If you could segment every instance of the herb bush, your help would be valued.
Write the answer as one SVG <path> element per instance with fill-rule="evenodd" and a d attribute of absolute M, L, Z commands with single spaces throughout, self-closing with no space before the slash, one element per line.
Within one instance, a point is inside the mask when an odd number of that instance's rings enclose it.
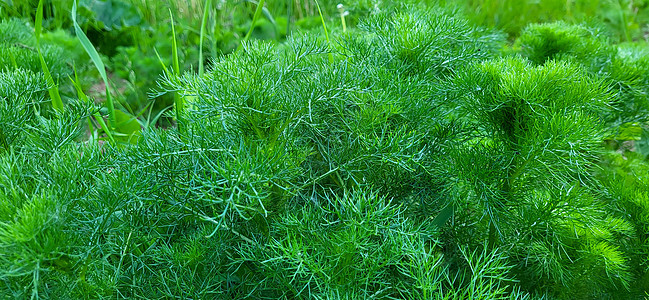
<path fill-rule="evenodd" d="M 510 250 L 509 259 L 516 264 L 515 273 L 524 287 L 545 291 L 553 297 L 568 296 L 590 297 L 601 295 L 599 288 L 628 286 L 630 275 L 624 253 L 613 242 L 615 237 L 630 237 L 630 224 L 623 219 L 609 216 L 603 211 L 604 203 L 596 201 L 589 173 L 593 166 L 603 133 L 603 123 L 598 117 L 605 108 L 610 96 L 605 86 L 574 65 L 552 61 L 537 67 L 519 58 L 507 58 L 482 63 L 459 73 L 453 81 L 460 95 L 459 110 L 470 125 L 465 142 L 451 156 L 457 170 L 453 170 L 462 187 L 457 205 L 463 209 L 480 212 L 485 217 L 477 225 L 482 227 L 483 238 L 493 247 L 499 246 Z M 472 232 L 474 241 L 480 233 Z M 474 215 L 464 216 L 473 219 Z"/>
<path fill-rule="evenodd" d="M 642 157 L 627 166 L 617 154 L 606 152 L 602 144 L 623 94 L 614 89 L 622 79 L 594 72 L 588 58 L 563 59 L 558 55 L 535 61 L 529 53 L 513 57 L 500 57 L 504 39 L 500 34 L 472 26 L 452 10 L 405 8 L 375 14 L 330 42 L 312 34 L 290 37 L 285 43 L 245 42 L 240 51 L 215 58 L 206 74 L 165 75 L 156 93 L 176 92 L 185 102 L 185 109 L 178 112 L 177 126 L 163 130 L 147 126 L 135 144 L 85 142 L 81 128 L 84 121 L 99 110 L 87 101 L 69 101 L 61 113 L 39 105 L 48 101 L 47 87 L 41 73 L 17 68 L 0 72 L 0 139 L 0 294 L 13 298 L 339 298 L 464 299 L 594 298 L 635 297 L 646 291 L 646 183 L 634 173 L 647 169 Z M 642 68 L 642 58 L 637 57 L 627 63 Z"/>
<path fill-rule="evenodd" d="M 34 29 L 29 26 L 29 23 L 16 19 L 7 19 L 0 22 L 0 69 L 8 69 L 20 68 L 29 70 L 36 73 L 42 70 L 36 43 L 33 33 Z M 70 69 L 66 64 L 66 55 L 63 49 L 56 45 L 46 44 L 42 47 L 41 51 L 46 62 L 55 81 L 64 79 L 70 73 Z"/>
<path fill-rule="evenodd" d="M 609 120 L 613 125 L 618 126 L 632 122 L 646 122 L 649 109 L 649 60 L 648 51 L 639 45 L 629 44 L 611 45 L 607 37 L 596 28 L 580 25 L 571 25 L 561 22 L 531 25 L 524 29 L 516 43 L 521 48 L 523 55 L 535 64 L 543 64 L 552 60 L 571 61 L 584 66 L 591 74 L 604 80 L 617 93 L 614 108 L 610 113 Z"/>

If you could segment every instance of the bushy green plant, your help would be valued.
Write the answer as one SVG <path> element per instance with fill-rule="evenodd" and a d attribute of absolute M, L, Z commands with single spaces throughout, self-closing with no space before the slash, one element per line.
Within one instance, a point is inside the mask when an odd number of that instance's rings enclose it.
<path fill-rule="evenodd" d="M 37 73 L 42 71 L 41 64 L 32 28 L 25 22 L 18 19 L 9 19 L 0 21 L 0 35 L 2 38 L 0 41 L 0 69 L 8 69 L 20 68 L 29 70 Z M 70 68 L 66 63 L 66 55 L 62 49 L 55 45 L 47 44 L 42 47 L 41 51 L 53 77 L 57 80 L 63 80 L 70 72 Z"/>
<path fill-rule="evenodd" d="M 472 61 L 487 58 L 491 56 L 500 49 L 503 37 L 492 32 L 473 27 L 465 19 L 453 17 L 459 12 L 440 8 L 435 9 L 398 12 L 391 14 L 381 14 L 367 20 L 360 24 L 361 28 L 377 36 L 374 46 L 379 49 L 384 49 L 388 52 L 383 54 L 391 59 L 399 68 L 408 68 L 403 70 L 408 75 L 412 75 L 442 77 L 449 74 L 455 69 Z M 438 17 L 431 18 L 427 15 L 434 15 Z"/>
<path fill-rule="evenodd" d="M 245 41 L 237 52 L 213 58 L 203 74 L 166 72 L 152 96 L 173 92 L 184 102 L 174 107 L 177 127 L 159 129 L 148 125 L 132 144 L 103 143 L 83 137 L 80 125 L 99 110 L 81 92 L 60 110 L 41 109 L 48 86 L 40 73 L 19 69 L 0 72 L 0 294 L 9 298 L 397 298 L 398 299 L 631 298 L 646 291 L 644 178 L 640 156 L 631 167 L 612 153 L 599 165 L 607 119 L 620 94 L 614 89 L 613 72 L 598 73 L 593 66 L 609 66 L 598 57 L 628 57 L 629 65 L 638 66 L 630 82 L 639 92 L 643 59 L 638 49 L 628 56 L 614 50 L 622 49 L 582 32 L 583 27 L 550 26 L 537 36 L 528 31 L 524 45 L 533 45 L 523 56 L 500 57 L 504 36 L 485 29 L 476 28 L 452 10 L 403 6 L 373 15 L 345 33 L 335 29 L 329 39 L 317 34 L 294 35 L 282 43 Z M 550 35 L 555 41 L 576 40 L 546 51 Z"/>
<path fill-rule="evenodd" d="M 521 53 L 535 64 L 540 65 L 545 63 L 550 60 L 573 60 L 583 64 L 595 71 L 599 69 L 614 53 L 614 49 L 608 42 L 607 36 L 602 33 L 600 29 L 586 26 L 587 25 L 573 25 L 559 21 L 561 22 L 533 24 L 526 27 L 521 31 L 521 35 L 516 41 L 516 46 L 521 48 Z"/>
<path fill-rule="evenodd" d="M 604 203 L 596 201 L 588 190 L 594 187 L 588 173 L 593 168 L 603 132 L 603 122 L 599 117 L 606 108 L 611 96 L 605 85 L 590 76 L 576 65 L 553 61 L 535 67 L 519 57 L 485 62 L 459 72 L 452 82 L 457 92 L 453 98 L 468 129 L 465 140 L 450 156 L 449 162 L 458 168 L 452 172 L 461 186 L 456 206 L 460 209 L 473 211 L 473 214 L 462 213 L 462 217 L 472 219 L 491 247 L 500 246 L 512 250 L 509 256 L 515 263 L 520 284 L 528 289 L 547 291 L 551 295 L 564 297 L 569 294 L 596 297 L 607 291 L 594 288 L 604 288 L 609 281 L 612 287 L 628 287 L 631 277 L 627 260 L 614 241 L 615 235 L 630 236 L 630 226 L 624 219 L 608 217 L 603 210 Z"/>
<path fill-rule="evenodd" d="M 44 117 L 46 110 L 40 107 L 48 88 L 41 74 L 35 74 L 26 70 L 16 69 L 0 73 L 0 112 L 2 140 L 0 186 L 2 190 L 0 235 L 2 272 L 0 278 L 3 282 L 2 296 L 19 298 L 55 295 L 66 289 L 66 285 L 58 285 L 60 276 L 66 277 L 72 269 L 75 241 L 76 237 L 72 228 L 68 227 L 71 214 L 67 211 L 69 201 L 80 193 L 74 188 L 81 188 L 71 183 L 70 178 L 83 179 L 75 176 L 85 165 L 78 163 L 79 150 L 75 142 L 80 133 L 79 122 L 89 114 L 89 107 L 69 106 L 66 116 L 48 114 L 51 118 Z M 64 169 L 56 168 L 65 163 L 69 169 L 79 168 L 75 174 L 66 174 Z"/>
<path fill-rule="evenodd" d="M 623 140 L 640 138 L 624 128 L 636 129 L 637 133 L 641 132 L 639 125 L 632 125 L 633 122 L 647 122 L 646 116 L 649 111 L 648 85 L 649 79 L 649 61 L 646 48 L 627 44 L 613 45 L 595 28 L 579 25 L 570 25 L 560 22 L 556 23 L 530 25 L 522 33 L 516 43 L 521 49 L 522 54 L 535 64 L 543 64 L 552 60 L 569 61 L 583 65 L 589 72 L 605 81 L 616 93 L 616 100 L 612 104 L 614 108 L 607 117 L 607 121 L 612 123 L 612 128 L 620 128 L 613 132 L 615 139 Z"/>
<path fill-rule="evenodd" d="M 631 288 L 639 292 L 649 290 L 649 267 L 646 259 L 649 254 L 647 230 L 649 223 L 649 186 L 647 186 L 649 166 L 644 155 L 628 151 L 621 152 L 608 152 L 603 157 L 600 169 L 596 170 L 596 175 L 601 181 L 604 188 L 601 197 L 606 200 L 612 215 L 620 217 L 626 217 L 633 226 L 634 239 L 627 239 L 620 245 L 627 253 L 631 260 L 632 270 L 638 278 L 637 284 Z"/>
<path fill-rule="evenodd" d="M 8 151 L 10 152 L 17 142 L 21 141 L 21 135 L 24 135 L 24 128 L 30 124 L 34 117 L 34 113 L 39 105 L 44 101 L 44 97 L 48 87 L 43 77 L 30 71 L 19 69 L 12 71 L 8 71 L 0 72 L 0 104 L 0 146 L 3 152 Z"/>

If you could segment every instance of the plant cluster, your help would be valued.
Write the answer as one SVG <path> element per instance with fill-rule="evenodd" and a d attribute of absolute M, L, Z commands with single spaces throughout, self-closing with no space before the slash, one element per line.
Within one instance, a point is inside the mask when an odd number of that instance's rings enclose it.
<path fill-rule="evenodd" d="M 41 64 L 39 56 L 39 48 L 36 40 L 33 34 L 33 29 L 29 24 L 18 19 L 3 19 L 0 23 L 0 69 L 24 69 L 33 72 L 42 72 Z M 45 61 L 48 64 L 51 74 L 56 81 L 63 80 L 70 74 L 70 69 L 66 64 L 67 58 L 63 48 L 57 45 L 49 44 L 44 44 L 40 50 Z"/>
<path fill-rule="evenodd" d="M 73 31 L 72 4 L 77 3 L 76 21 L 99 52 L 108 69 L 113 95 L 123 107 L 123 111 L 132 115 L 142 115 L 152 108 L 153 115 L 167 109 L 173 104 L 173 95 L 161 95 L 153 102 L 148 96 L 149 91 L 155 87 L 159 76 L 172 62 L 172 48 L 177 48 L 180 63 L 177 71 L 197 70 L 200 64 L 210 62 L 200 57 L 197 44 L 202 46 L 207 58 L 234 51 L 250 29 L 252 38 L 276 41 L 282 41 L 290 31 L 318 28 L 321 24 L 317 5 L 308 1 L 274 1 L 262 6 L 263 12 L 256 22 L 252 22 L 258 3 L 254 1 L 170 1 L 166 2 L 134 0 L 62 0 L 20 1 L 2 0 L 0 4 L 0 15 L 1 19 L 19 18 L 33 20 L 39 15 L 34 8 L 41 2 L 43 6 L 40 16 L 43 20 L 43 27 L 52 31 Z M 99 74 L 85 68 L 87 57 L 76 59 L 79 75 L 83 80 L 79 84 L 99 101 L 106 98 Z M 319 0 L 324 16 L 334 15 L 337 2 Z M 173 47 L 171 39 L 170 15 L 176 28 L 179 45 Z M 55 36 L 56 46 L 61 46 L 66 36 Z M 172 120 L 163 116 L 161 125 L 169 126 Z M 366 6 L 354 5 L 350 9 L 363 10 Z M 8 61 L 10 56 L 4 54 L 0 58 Z M 70 48 L 80 49 L 78 42 Z M 53 60 L 61 65 L 66 60 Z M 34 65 L 39 66 L 37 56 Z M 65 47 L 65 52 L 72 50 Z"/>
<path fill-rule="evenodd" d="M 134 117 L 112 106 L 107 84 L 107 119 L 75 82 L 78 97 L 67 99 L 62 107 L 52 105 L 56 79 L 69 73 L 55 71 L 61 57 L 54 53 L 51 61 L 37 39 L 37 64 L 19 55 L 0 74 L 0 296 L 14 299 L 123 298 L 146 299 L 186 298 L 325 299 L 638 299 L 649 291 L 647 228 L 649 221 L 647 103 L 649 64 L 645 49 L 629 44 L 614 44 L 589 26 L 554 23 L 527 26 L 510 50 L 503 33 L 474 26 L 454 9 L 399 5 L 372 13 L 355 27 L 318 32 L 289 35 L 283 43 L 243 39 L 238 50 L 226 55 L 214 55 L 207 68 L 181 73 L 174 26 L 172 30 L 172 70 L 161 57 L 162 76 L 151 96 L 173 95 L 175 126 L 164 129 L 140 125 Z M 14 19 L 0 22 L 1 42 L 22 51 L 33 36 L 26 25 Z M 107 83 L 103 62 L 78 24 L 74 5 L 72 21 L 81 43 Z M 87 123 L 102 130 L 106 137 L 84 135 Z M 264 13 L 261 4 L 253 19 Z"/>

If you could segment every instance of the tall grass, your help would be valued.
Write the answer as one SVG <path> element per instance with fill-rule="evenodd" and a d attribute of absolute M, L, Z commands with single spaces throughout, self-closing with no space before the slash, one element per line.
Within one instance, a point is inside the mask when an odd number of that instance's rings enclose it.
<path fill-rule="evenodd" d="M 41 46 L 40 42 L 42 29 L 43 11 L 43 0 L 39 0 L 37 8 L 35 23 L 35 30 L 36 44 L 40 62 L 42 67 L 42 70 L 49 85 L 48 89 L 50 97 L 52 100 L 52 107 L 59 112 L 63 112 L 63 104 L 58 88 L 58 83 L 55 83 L 45 60 L 41 51 Z"/>
<path fill-rule="evenodd" d="M 211 0 L 207 0 L 205 6 L 200 29 L 199 48 L 199 57 L 198 64 L 199 62 L 198 71 L 199 76 L 202 76 L 204 72 L 204 67 L 203 48 L 204 40 L 206 32 L 206 29 L 208 17 L 211 7 Z"/>
<path fill-rule="evenodd" d="M 106 99 L 105 102 L 108 109 L 109 125 L 112 131 L 117 126 L 117 122 L 114 103 L 113 102 L 110 84 L 106 73 L 106 69 L 102 60 L 98 53 L 86 35 L 77 23 L 77 2 L 75 0 L 72 5 L 72 20 L 76 35 L 86 52 L 87 52 L 100 75 L 104 83 L 106 95 Z"/>
<path fill-rule="evenodd" d="M 646 4 L 620 0 L 557 0 L 523 1 L 506 0 L 502 1 L 493 0 L 449 1 L 444 2 L 464 8 L 469 18 L 477 23 L 488 26 L 494 26 L 503 30 L 513 38 L 527 25 L 540 22 L 549 22 L 561 20 L 574 23 L 585 22 L 596 22 L 605 24 L 618 39 L 628 41 L 645 39 L 646 29 L 641 29 L 647 26 L 649 19 L 648 8 Z M 633 20 L 628 16 L 634 16 Z"/>

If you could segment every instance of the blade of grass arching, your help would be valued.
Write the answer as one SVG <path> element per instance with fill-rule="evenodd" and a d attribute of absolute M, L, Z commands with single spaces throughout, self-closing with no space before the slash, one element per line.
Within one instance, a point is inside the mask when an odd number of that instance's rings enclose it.
<path fill-rule="evenodd" d="M 277 24 L 273 16 L 270 12 L 266 7 L 262 7 L 262 12 L 266 18 L 273 26 L 273 28 L 276 40 L 279 41 L 280 41 L 279 30 L 278 32 Z"/>
<path fill-rule="evenodd" d="M 175 28 L 174 19 L 171 10 L 169 10 L 171 20 L 172 32 L 172 46 L 173 72 L 175 76 L 180 76 L 180 72 L 178 55 L 176 35 Z M 184 109 L 184 105 L 182 97 L 178 93 L 174 93 L 174 107 L 177 121 L 181 121 L 181 116 Z"/>
<path fill-rule="evenodd" d="M 198 71 L 199 77 L 203 77 L 202 76 L 204 72 L 203 53 L 203 43 L 204 39 L 207 20 L 208 15 L 211 7 L 211 0 L 207 0 L 204 8 L 204 12 L 201 25 L 199 41 L 199 67 Z"/>
<path fill-rule="evenodd" d="M 39 0 L 35 21 L 35 31 L 37 48 L 42 69 L 49 86 L 48 88 L 48 92 L 52 101 L 53 108 L 61 113 L 63 110 L 63 104 L 58 88 L 53 79 L 40 49 L 40 38 L 42 30 L 43 6 L 43 0 Z"/>
<path fill-rule="evenodd" d="M 90 56 L 92 61 L 96 67 L 100 74 L 104 82 L 106 91 L 106 105 L 108 109 L 109 117 L 109 123 L 111 127 L 115 127 L 116 123 L 115 110 L 113 101 L 111 95 L 109 83 L 107 78 L 106 71 L 105 67 L 98 53 L 90 41 L 80 27 L 76 19 L 77 6 L 76 5 L 76 0 L 73 1 L 72 14 L 71 12 L 73 24 L 77 37 L 85 50 Z"/>
<path fill-rule="evenodd" d="M 153 48 L 154 52 L 156 55 L 166 75 L 170 76 L 171 74 L 167 68 L 164 62 L 158 52 L 156 48 Z"/>
<path fill-rule="evenodd" d="M 239 51 L 242 47 L 243 43 L 248 41 L 250 37 L 258 19 L 262 13 L 265 2 L 265 0 L 260 0 L 255 11 L 251 25 L 247 33 L 244 37 L 244 38 L 239 45 L 236 51 Z"/>
<path fill-rule="evenodd" d="M 330 38 L 329 40 L 328 30 L 327 30 L 325 21 L 318 1 L 316 0 L 315 1 L 316 5 L 321 21 L 324 31 L 328 46 L 329 45 L 331 45 Z M 328 54 L 330 63 L 333 63 L 333 55 L 330 53 Z"/>

